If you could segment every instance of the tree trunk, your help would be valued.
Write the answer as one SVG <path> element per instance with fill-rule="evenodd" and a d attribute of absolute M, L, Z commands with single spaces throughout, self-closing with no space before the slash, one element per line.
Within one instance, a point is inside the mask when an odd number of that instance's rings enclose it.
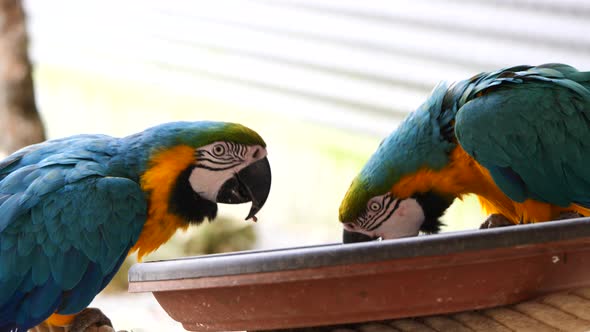
<path fill-rule="evenodd" d="M 20 0 L 0 0 L 0 154 L 9 154 L 24 146 L 43 141 L 45 137 L 43 126 L 36 107 L 32 77 L 32 68 L 27 51 L 28 42 L 24 11 Z"/>

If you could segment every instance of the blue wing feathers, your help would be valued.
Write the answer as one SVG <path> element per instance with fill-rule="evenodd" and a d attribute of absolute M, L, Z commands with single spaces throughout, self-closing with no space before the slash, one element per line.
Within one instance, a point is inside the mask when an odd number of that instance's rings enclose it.
<path fill-rule="evenodd" d="M 0 330 L 17 327 L 24 330 L 39 323 L 52 313 L 57 311 L 64 314 L 74 313 L 83 309 L 110 280 L 138 237 L 146 217 L 146 204 L 143 193 L 136 182 L 128 179 L 109 175 L 108 162 L 112 156 L 106 136 L 85 135 L 68 139 L 57 140 L 29 147 L 14 154 L 0 163 L 0 255 Z"/>
<path fill-rule="evenodd" d="M 0 294 L 11 294 L 11 296 L 4 298 L 0 298 L 0 312 L 4 311 L 3 308 L 7 303 L 15 301 L 15 297 L 21 299 L 24 293 L 16 292 L 19 285 L 17 278 L 13 276 L 13 278 L 2 281 L 0 281 Z"/>
<path fill-rule="evenodd" d="M 0 251 L 5 251 L 15 246 L 17 242 L 15 237 L 1 237 L 0 235 Z M 1 273 L 0 276 L 1 278 Z M 0 266 L 1 268 L 1 264 Z"/>
<path fill-rule="evenodd" d="M 516 202 L 531 198 L 566 207 L 575 202 L 589 208 L 590 195 L 589 191 L 590 170 L 587 166 L 590 162 L 590 112 L 590 72 L 582 73 L 567 65 L 549 64 L 544 66 L 523 68 L 514 72 L 504 71 L 478 77 L 480 96 L 470 92 L 465 104 L 459 107 L 455 129 L 460 145 L 481 164 L 489 170 L 497 185 Z"/>
<path fill-rule="evenodd" d="M 92 261 L 96 261 L 100 256 L 101 252 L 100 251 L 101 247 L 100 245 L 101 241 L 105 241 L 100 237 L 100 233 L 94 229 L 92 230 L 86 230 L 82 231 L 83 240 L 85 241 L 86 245 L 84 249 L 84 254 Z"/>
<path fill-rule="evenodd" d="M 53 277 L 64 290 L 70 290 L 78 283 L 79 283 L 85 271 L 89 264 L 89 259 L 80 251 L 74 248 L 70 248 L 67 252 L 62 253 L 54 260 L 55 264 L 52 261 L 51 272 Z"/>
<path fill-rule="evenodd" d="M 22 195 L 22 193 L 18 193 L 12 195 L 5 200 L 0 206 L 0 210 L 2 213 L 2 219 L 0 219 L 0 232 L 4 231 L 4 230 L 9 224 L 12 221 L 22 213 L 22 210 L 20 210 L 19 202 Z"/>
<path fill-rule="evenodd" d="M 38 168 L 34 165 L 30 165 L 19 169 L 3 178 L 0 184 L 0 189 L 2 193 L 11 194 L 17 193 L 25 191 L 30 183 L 31 179 L 35 179 L 35 174 L 38 174 Z M 32 173 L 34 174 L 31 177 L 27 177 Z"/>
<path fill-rule="evenodd" d="M 32 274 L 32 280 L 35 285 L 42 285 L 46 283 L 48 278 L 50 274 L 50 266 L 49 261 L 44 253 L 40 247 L 36 247 L 36 251 L 35 251 L 34 255 L 30 256 L 32 260 L 31 268 Z M 21 259 L 27 259 L 26 256 L 21 256 Z"/>
<path fill-rule="evenodd" d="M 0 280 L 5 280 L 12 277 L 12 276 L 17 275 L 21 276 L 26 273 L 20 273 L 18 266 L 18 259 L 17 250 L 14 246 L 6 250 L 4 250 L 0 256 L 0 272 L 4 272 L 0 276 Z"/>
<path fill-rule="evenodd" d="M 90 262 L 80 281 L 73 287 L 69 288 L 64 294 L 62 305 L 58 308 L 57 312 L 61 314 L 72 314 L 77 312 L 89 303 L 94 298 L 93 294 L 97 294 L 101 290 L 102 282 L 105 276 L 97 265 L 98 264 Z"/>
<path fill-rule="evenodd" d="M 24 257 L 29 256 L 29 255 L 33 249 L 37 248 L 37 246 L 34 236 L 35 238 L 35 233 L 28 233 L 30 232 L 24 233 L 24 232 L 19 234 L 17 250 L 17 254 L 22 257 Z"/>
<path fill-rule="evenodd" d="M 41 321 L 54 311 L 61 299 L 61 293 L 62 291 L 53 279 L 54 278 L 49 278 L 37 287 L 36 292 L 30 292 L 25 301 L 23 307 L 25 308 L 24 312 L 34 319 L 41 319 Z"/>
<path fill-rule="evenodd" d="M 496 167 L 490 167 L 489 170 L 492 176 L 497 182 L 501 182 L 505 181 L 510 182 L 505 184 L 503 183 L 498 183 L 499 186 L 503 188 L 509 188 L 511 191 L 506 194 L 518 201 L 522 201 L 526 199 L 526 194 L 523 189 L 526 187 L 521 177 L 509 167 L 494 166 Z"/>
<path fill-rule="evenodd" d="M 64 174 L 63 170 L 56 167 L 54 167 L 47 170 L 42 174 L 38 174 L 34 180 L 30 184 L 24 193 L 33 197 L 39 198 L 48 193 L 54 192 L 65 185 L 65 181 Z"/>

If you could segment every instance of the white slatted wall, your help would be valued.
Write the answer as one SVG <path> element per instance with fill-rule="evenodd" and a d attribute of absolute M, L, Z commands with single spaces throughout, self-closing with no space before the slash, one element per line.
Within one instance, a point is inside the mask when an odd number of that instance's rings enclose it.
<path fill-rule="evenodd" d="M 114 76 L 151 81 L 176 89 L 189 89 L 195 80 L 206 81 L 209 90 L 201 93 L 274 112 L 283 112 L 340 127 L 369 131 L 380 135 L 390 132 L 392 125 L 421 102 L 437 81 L 466 78 L 480 71 L 518 64 L 538 64 L 546 62 L 564 62 L 590 71 L 590 1 L 510 0 L 404 0 L 398 1 L 382 0 L 211 0 L 207 1 L 187 0 L 120 1 L 108 0 L 26 0 L 31 34 L 31 51 L 35 62 L 54 64 L 97 71 Z"/>

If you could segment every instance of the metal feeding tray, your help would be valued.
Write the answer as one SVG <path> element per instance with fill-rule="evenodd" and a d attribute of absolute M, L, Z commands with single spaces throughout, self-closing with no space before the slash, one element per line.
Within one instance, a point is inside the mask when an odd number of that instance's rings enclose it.
<path fill-rule="evenodd" d="M 338 244 L 203 256 L 136 264 L 129 271 L 129 291 L 134 292 L 152 292 L 160 304 L 172 318 L 182 323 L 185 329 L 193 331 L 262 330 L 328 325 L 448 313 L 510 304 L 553 291 L 590 286 L 590 218 L 571 220 L 389 240 L 344 245 Z"/>

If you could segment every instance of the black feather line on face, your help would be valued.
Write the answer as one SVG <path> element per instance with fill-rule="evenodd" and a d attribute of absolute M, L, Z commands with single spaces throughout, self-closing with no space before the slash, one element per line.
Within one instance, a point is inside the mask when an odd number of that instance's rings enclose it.
<path fill-rule="evenodd" d="M 381 218 L 375 217 L 375 219 L 373 219 L 379 221 L 374 225 L 367 229 L 368 231 L 372 231 L 378 228 L 379 227 L 391 217 L 399 207 L 402 200 L 398 199 L 394 199 L 394 198 L 390 196 L 386 196 L 389 198 L 389 202 L 387 204 L 383 209 L 383 213 L 378 216 Z M 382 214 L 388 211 L 390 205 L 393 204 L 394 202 L 395 204 L 392 210 L 384 217 L 383 218 Z"/>
<path fill-rule="evenodd" d="M 419 193 L 412 196 L 422 208 L 425 218 L 423 223 L 420 228 L 421 231 L 428 234 L 437 233 L 444 224 L 440 220 L 440 218 L 452 203 L 455 198 L 432 192 L 427 192 L 425 193 Z"/>
<path fill-rule="evenodd" d="M 190 224 L 199 224 L 203 222 L 206 217 L 209 221 L 213 221 L 216 217 L 218 208 L 216 203 L 203 198 L 194 191 L 189 182 L 189 178 L 194 166 L 190 166 L 181 173 L 172 188 L 168 204 L 168 211 L 180 217 Z"/>

